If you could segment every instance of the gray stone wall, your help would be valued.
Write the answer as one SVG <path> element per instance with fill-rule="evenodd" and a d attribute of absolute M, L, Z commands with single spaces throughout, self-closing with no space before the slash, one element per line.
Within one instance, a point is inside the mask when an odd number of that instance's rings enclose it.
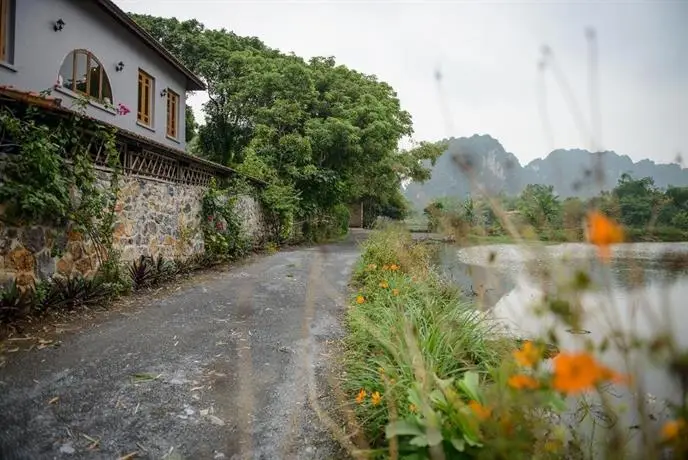
<path fill-rule="evenodd" d="M 123 176 L 116 206 L 117 220 L 114 231 L 115 247 L 120 250 L 123 261 L 131 261 L 142 255 L 157 257 L 161 255 L 167 258 L 186 258 L 204 251 L 203 237 L 200 227 L 202 200 L 205 191 L 205 187 L 158 181 L 139 177 Z M 95 246 L 86 236 L 65 228 L 54 228 L 42 226 L 10 227 L 0 222 L 0 284 L 16 279 L 19 285 L 27 285 L 38 279 L 42 279 L 58 274 L 67 276 L 80 273 L 86 276 L 92 275 L 98 269 L 99 261 Z M 236 210 L 247 234 L 256 245 L 262 243 L 266 235 L 263 215 L 259 203 L 251 196 L 240 196 L 236 201 Z M 109 175 L 101 172 L 101 184 L 108 187 Z"/>

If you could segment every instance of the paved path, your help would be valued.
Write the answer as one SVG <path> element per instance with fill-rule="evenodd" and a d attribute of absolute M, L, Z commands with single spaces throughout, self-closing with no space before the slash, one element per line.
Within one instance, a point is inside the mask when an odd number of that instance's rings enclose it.
<path fill-rule="evenodd" d="M 116 459 L 138 451 L 133 458 L 204 459 L 306 459 L 337 458 L 343 456 L 309 403 L 309 394 L 318 400 L 324 391 L 319 383 L 326 365 L 325 341 L 341 337 L 347 284 L 359 250 L 354 240 L 363 238 L 359 232 L 344 243 L 277 253 L 233 269 L 204 276 L 126 316 L 117 315 L 92 328 L 65 338 L 61 347 L 14 354 L 0 373 L 0 457 L 4 459 L 91 458 Z"/>

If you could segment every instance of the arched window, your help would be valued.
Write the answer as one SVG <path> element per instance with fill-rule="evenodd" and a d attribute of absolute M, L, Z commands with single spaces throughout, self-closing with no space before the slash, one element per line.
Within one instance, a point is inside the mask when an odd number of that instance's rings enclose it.
<path fill-rule="evenodd" d="M 78 49 L 71 52 L 67 55 L 60 68 L 59 77 L 60 84 L 64 87 L 104 103 L 112 104 L 112 92 L 110 83 L 105 70 L 98 59 L 90 51 Z"/>

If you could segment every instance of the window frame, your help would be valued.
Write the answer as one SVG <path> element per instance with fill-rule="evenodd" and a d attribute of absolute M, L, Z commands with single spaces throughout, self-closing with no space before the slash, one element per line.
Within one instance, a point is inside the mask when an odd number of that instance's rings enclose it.
<path fill-rule="evenodd" d="M 113 96 L 112 85 L 105 69 L 100 60 L 90 51 L 86 49 L 74 49 L 67 54 L 61 65 L 58 73 L 63 80 L 61 86 L 77 94 L 82 95 L 101 104 L 112 105 L 113 101 Z M 77 64 L 79 55 L 84 55 L 86 58 L 86 89 L 83 91 L 77 88 Z M 90 74 L 92 62 L 95 62 L 100 70 L 98 81 L 98 96 L 94 96 L 90 93 L 91 81 Z M 70 86 L 66 86 L 63 76 L 61 72 L 65 62 L 71 56 L 72 60 L 71 65 L 72 81 Z M 110 91 L 110 101 L 105 100 L 103 88 L 106 81 Z"/>
<path fill-rule="evenodd" d="M 15 27 L 16 27 L 15 15 L 16 9 L 16 4 L 15 0 L 0 0 L 0 63 L 12 65 L 14 64 Z"/>
<path fill-rule="evenodd" d="M 154 115 L 154 109 L 155 101 L 154 97 L 155 87 L 155 78 L 141 68 L 138 69 L 137 92 L 137 123 L 149 129 L 153 129 Z M 148 113 L 142 110 L 146 106 L 141 102 L 144 102 L 145 83 L 148 83 L 148 96 L 147 100 L 148 104 Z"/>
<path fill-rule="evenodd" d="M 166 91 L 166 111 L 167 115 L 166 128 L 166 136 L 177 141 L 179 138 L 179 129 L 180 95 L 168 87 Z M 173 106 L 174 110 L 171 110 L 171 105 Z"/>

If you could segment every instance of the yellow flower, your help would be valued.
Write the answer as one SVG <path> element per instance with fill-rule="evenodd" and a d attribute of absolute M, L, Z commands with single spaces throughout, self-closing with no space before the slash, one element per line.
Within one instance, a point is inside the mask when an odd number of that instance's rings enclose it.
<path fill-rule="evenodd" d="M 540 347 L 536 345 L 529 341 L 528 341 L 523 345 L 522 349 L 514 352 L 513 355 L 518 364 L 525 367 L 532 367 L 538 363 L 542 356 L 542 351 Z"/>
<path fill-rule="evenodd" d="M 596 245 L 598 249 L 599 256 L 603 261 L 607 262 L 611 255 L 610 245 L 616 243 L 622 242 L 624 238 L 623 228 L 614 221 L 598 211 L 591 211 L 587 217 L 588 227 L 587 238 L 590 243 Z"/>
<path fill-rule="evenodd" d="M 685 420 L 681 419 L 667 421 L 664 425 L 661 430 L 661 436 L 663 441 L 671 441 L 677 438 L 686 427 Z"/>
<path fill-rule="evenodd" d="M 410 412 L 415 413 L 417 412 L 417 406 L 416 408 L 415 404 L 410 404 L 409 407 Z"/>
<path fill-rule="evenodd" d="M 491 413 L 491 409 L 485 407 L 476 401 L 473 400 L 468 403 L 470 408 L 479 420 L 483 421 L 490 417 Z"/>
<path fill-rule="evenodd" d="M 385 370 L 383 367 L 379 367 L 378 371 L 379 371 L 380 374 L 384 374 Z"/>
<path fill-rule="evenodd" d="M 535 389 L 539 388 L 539 382 L 534 378 L 530 376 L 522 374 L 511 376 L 508 380 L 508 385 L 513 388 L 518 389 Z"/>
<path fill-rule="evenodd" d="M 361 389 L 357 395 L 356 400 L 355 398 L 356 403 L 361 404 L 363 403 L 367 395 L 366 391 L 363 389 Z"/>
<path fill-rule="evenodd" d="M 356 303 L 359 304 L 359 305 L 364 303 L 365 301 L 365 300 L 364 296 L 360 295 L 359 294 L 356 298 Z"/>
<path fill-rule="evenodd" d="M 367 269 L 370 270 L 374 270 L 378 267 L 376 266 L 378 265 L 370 263 L 372 264 L 367 265 Z"/>
<path fill-rule="evenodd" d="M 396 288 L 392 290 L 392 295 L 394 296 L 398 296 L 399 294 L 399 289 L 396 289 Z"/>
<path fill-rule="evenodd" d="M 590 354 L 583 352 L 575 353 L 561 353 L 553 360 L 554 366 L 554 372 L 553 387 L 558 391 L 569 394 L 576 393 L 590 389 L 600 382 L 609 380 L 619 382 L 624 380 L 622 376 L 607 368 L 598 363 Z"/>
<path fill-rule="evenodd" d="M 381 400 L 381 396 L 379 392 L 375 391 L 371 396 L 371 401 L 374 406 L 376 406 L 380 404 Z"/>
<path fill-rule="evenodd" d="M 379 287 L 385 289 L 389 287 L 389 285 L 387 281 L 384 280 L 379 283 Z"/>
<path fill-rule="evenodd" d="M 389 267 L 389 268 L 391 271 L 395 271 L 399 270 L 400 267 L 396 264 L 391 264 Z"/>

